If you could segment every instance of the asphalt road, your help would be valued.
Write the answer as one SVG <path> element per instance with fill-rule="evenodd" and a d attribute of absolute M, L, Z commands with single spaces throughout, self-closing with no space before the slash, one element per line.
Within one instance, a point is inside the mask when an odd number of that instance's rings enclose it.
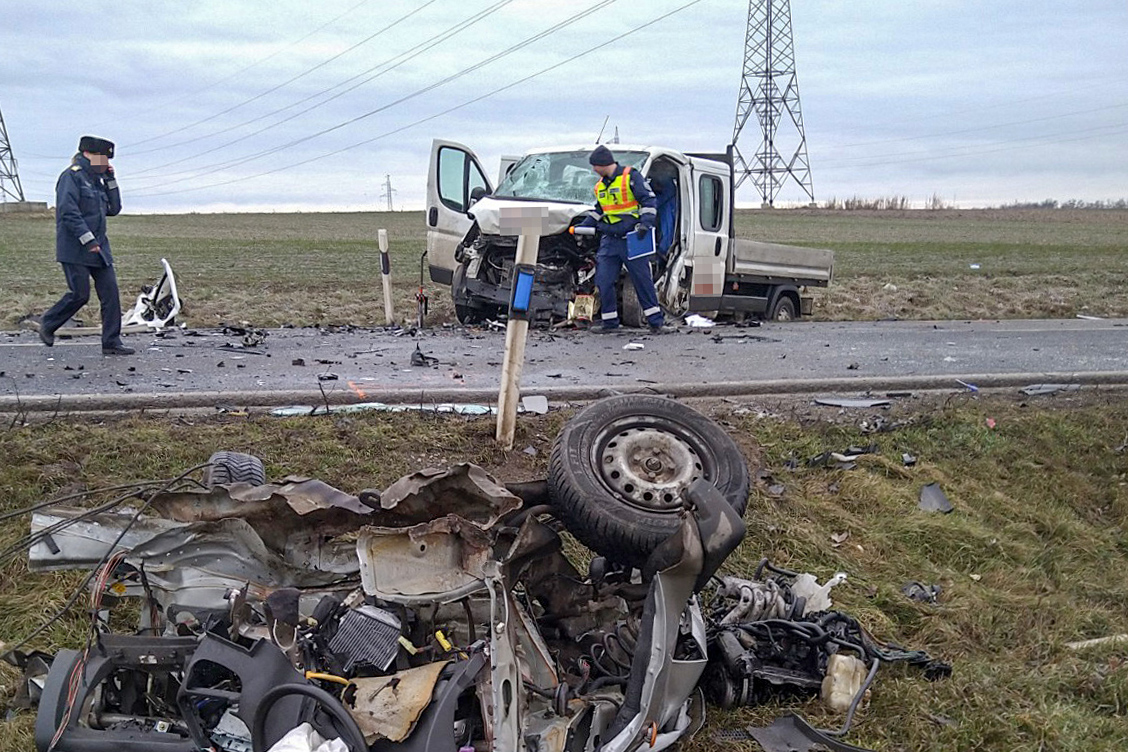
<path fill-rule="evenodd" d="M 769 323 L 755 329 L 726 325 L 654 336 L 637 332 L 602 336 L 586 332 L 530 333 L 521 385 L 523 393 L 578 398 L 604 389 L 633 390 L 650 386 L 666 392 L 707 395 L 786 391 L 855 392 L 875 388 L 959 386 L 955 380 L 979 379 L 992 386 L 1067 379 L 1128 384 L 1128 320 L 1023 320 L 958 322 Z M 496 401 L 505 332 L 437 329 L 418 334 L 377 330 L 327 331 L 312 329 L 270 330 L 260 345 L 244 347 L 238 335 L 215 330 L 173 330 L 161 335 L 129 335 L 125 341 L 139 352 L 134 356 L 104 357 L 96 338 L 61 340 L 52 348 L 43 347 L 33 332 L 0 333 L 0 409 L 113 409 L 119 407 L 306 404 L 327 399 L 336 403 L 367 401 Z M 415 347 L 435 362 L 412 365 Z"/>

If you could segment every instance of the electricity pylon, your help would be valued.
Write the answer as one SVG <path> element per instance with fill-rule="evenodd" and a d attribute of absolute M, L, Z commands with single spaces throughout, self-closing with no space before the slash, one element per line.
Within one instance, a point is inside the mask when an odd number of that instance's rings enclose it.
<path fill-rule="evenodd" d="M 3 117 L 0 110 L 0 200 L 7 201 L 9 197 L 18 202 L 25 202 L 25 198 L 21 183 L 19 178 L 17 164 L 10 147 L 10 143 Z"/>
<path fill-rule="evenodd" d="M 764 205 L 773 207 L 775 198 L 788 178 L 792 178 L 813 202 L 814 196 L 796 75 L 790 0 L 750 0 L 744 60 L 732 141 L 737 188 L 750 177 L 760 193 Z M 760 143 L 750 159 L 746 159 L 740 148 L 740 134 L 754 112 L 761 131 Z"/>

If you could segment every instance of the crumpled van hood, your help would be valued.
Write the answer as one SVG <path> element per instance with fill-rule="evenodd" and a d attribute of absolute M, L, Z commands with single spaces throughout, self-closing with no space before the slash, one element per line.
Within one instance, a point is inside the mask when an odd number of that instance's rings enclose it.
<path fill-rule="evenodd" d="M 590 210 L 594 205 L 544 201 L 509 200 L 484 197 L 472 206 L 469 213 L 477 222 L 480 230 L 483 234 L 500 235 L 500 217 L 502 208 L 512 208 L 547 207 L 544 234 L 555 234 L 563 232 L 568 228 L 574 218 Z"/>

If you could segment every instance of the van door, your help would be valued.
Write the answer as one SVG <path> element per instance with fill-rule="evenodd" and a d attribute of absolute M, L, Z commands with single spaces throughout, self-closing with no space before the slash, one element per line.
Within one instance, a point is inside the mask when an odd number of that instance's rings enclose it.
<path fill-rule="evenodd" d="M 691 157 L 693 206 L 691 215 L 693 242 L 693 279 L 690 295 L 690 310 L 716 310 L 723 294 L 726 271 L 731 272 L 729 254 L 731 213 L 731 173 L 728 165 L 714 160 Z"/>
<path fill-rule="evenodd" d="M 456 248 L 466 235 L 474 222 L 466 215 L 472 202 L 471 195 L 476 188 L 481 188 L 488 194 L 493 190 L 477 157 L 468 147 L 454 142 L 435 139 L 432 144 L 428 174 L 426 222 L 427 226 L 427 258 L 432 281 L 450 286 L 456 264 L 454 258 Z"/>

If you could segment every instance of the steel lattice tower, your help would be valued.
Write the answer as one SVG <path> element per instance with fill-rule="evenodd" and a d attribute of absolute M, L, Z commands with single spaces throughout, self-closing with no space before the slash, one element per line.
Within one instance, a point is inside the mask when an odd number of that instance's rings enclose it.
<path fill-rule="evenodd" d="M 18 202 L 25 202 L 25 197 L 18 174 L 17 163 L 12 153 L 8 136 L 3 118 L 2 111 L 0 111 L 0 200 L 7 201 L 9 197 Z"/>
<path fill-rule="evenodd" d="M 732 138 L 737 188 L 751 177 L 766 205 L 774 206 L 774 199 L 788 178 L 793 178 L 813 203 L 814 197 L 797 81 L 790 7 L 790 0 L 750 0 L 742 79 L 739 91 L 734 131 Z M 754 112 L 762 132 L 760 143 L 751 160 L 746 159 L 739 147 L 740 134 Z"/>

